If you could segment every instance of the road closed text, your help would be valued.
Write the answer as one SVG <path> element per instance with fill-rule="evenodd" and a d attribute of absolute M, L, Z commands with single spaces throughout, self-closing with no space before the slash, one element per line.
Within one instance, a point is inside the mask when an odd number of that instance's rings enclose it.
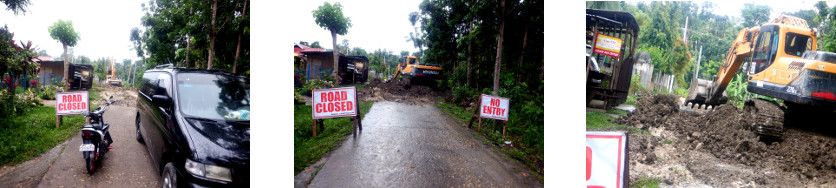
<path fill-rule="evenodd" d="M 88 109 L 88 92 L 70 92 L 68 93 L 56 93 L 56 114 L 58 115 L 81 114 Z"/>
<path fill-rule="evenodd" d="M 324 92 L 320 93 L 321 103 L 317 103 L 314 107 L 316 113 L 330 112 L 334 112 L 351 111 L 353 110 L 354 103 L 351 101 L 347 101 L 347 91 L 335 91 L 333 92 Z"/>
<path fill-rule="evenodd" d="M 312 92 L 313 102 L 312 106 L 313 114 L 313 118 L 316 119 L 340 117 L 354 116 L 357 115 L 355 87 L 347 87 L 345 88 L 339 88 L 315 90 Z"/>

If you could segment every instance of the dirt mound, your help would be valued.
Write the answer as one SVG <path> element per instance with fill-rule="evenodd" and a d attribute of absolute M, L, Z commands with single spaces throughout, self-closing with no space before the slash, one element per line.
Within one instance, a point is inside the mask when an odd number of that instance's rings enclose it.
<path fill-rule="evenodd" d="M 380 79 L 373 79 L 366 85 L 364 89 L 358 91 L 359 98 L 363 101 L 381 101 L 385 100 L 388 101 L 403 102 L 409 104 L 417 104 L 434 103 L 437 98 L 445 96 L 450 94 L 434 90 L 430 85 L 435 82 L 429 82 L 430 84 L 426 82 L 419 84 L 412 84 L 410 78 L 398 78 L 387 83 Z"/>
<path fill-rule="evenodd" d="M 752 113 L 739 109 L 732 105 L 721 105 L 710 112 L 701 114 L 679 111 L 678 97 L 670 95 L 654 95 L 642 98 L 637 102 L 636 111 L 613 121 L 617 123 L 632 126 L 648 131 L 652 136 L 638 135 L 630 137 L 631 163 L 652 168 L 667 168 L 673 163 L 686 164 L 689 174 L 705 183 L 715 186 L 739 186 L 747 184 L 774 186 L 818 186 L 830 187 L 836 184 L 836 138 L 793 128 L 791 124 L 785 125 L 784 141 L 767 144 L 761 141 L 755 132 L 756 124 L 763 123 L 758 114 L 773 112 Z M 664 181 L 678 183 L 676 177 Z M 659 162 L 660 158 L 673 161 Z M 672 169 L 670 173 L 679 173 Z M 665 174 L 659 177 L 668 178 Z M 704 156 L 714 156 L 707 159 Z"/>

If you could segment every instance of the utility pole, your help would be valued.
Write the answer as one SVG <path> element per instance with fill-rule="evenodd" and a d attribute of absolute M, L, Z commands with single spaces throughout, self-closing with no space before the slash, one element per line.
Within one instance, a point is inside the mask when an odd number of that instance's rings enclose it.
<path fill-rule="evenodd" d="M 699 74 L 698 75 L 700 66 L 701 58 L 702 46 L 700 46 L 699 57 L 698 55 L 698 60 L 694 76 L 694 78 L 698 78 Z"/>

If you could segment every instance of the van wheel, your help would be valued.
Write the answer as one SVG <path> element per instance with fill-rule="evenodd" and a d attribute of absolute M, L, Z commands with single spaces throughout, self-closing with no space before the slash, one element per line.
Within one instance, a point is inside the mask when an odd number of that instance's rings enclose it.
<path fill-rule="evenodd" d="M 140 130 L 140 116 L 138 112 L 136 116 L 136 122 L 135 120 L 136 126 L 136 139 L 139 143 L 143 143 L 144 145 L 144 139 L 142 137 Z"/>
<path fill-rule="evenodd" d="M 162 177 L 163 179 L 163 183 L 162 187 L 165 188 L 176 188 L 177 186 L 177 171 L 175 167 L 174 168 L 174 163 L 170 162 L 166 164 Z"/>

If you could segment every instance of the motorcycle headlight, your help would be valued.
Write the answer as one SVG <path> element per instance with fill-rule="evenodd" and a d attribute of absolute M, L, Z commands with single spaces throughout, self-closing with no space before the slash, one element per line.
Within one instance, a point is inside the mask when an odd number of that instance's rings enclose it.
<path fill-rule="evenodd" d="M 188 172 L 194 175 L 205 177 L 218 180 L 230 182 L 232 181 L 231 173 L 230 169 L 224 167 L 200 163 L 192 161 L 188 159 L 186 161 L 185 167 Z"/>

